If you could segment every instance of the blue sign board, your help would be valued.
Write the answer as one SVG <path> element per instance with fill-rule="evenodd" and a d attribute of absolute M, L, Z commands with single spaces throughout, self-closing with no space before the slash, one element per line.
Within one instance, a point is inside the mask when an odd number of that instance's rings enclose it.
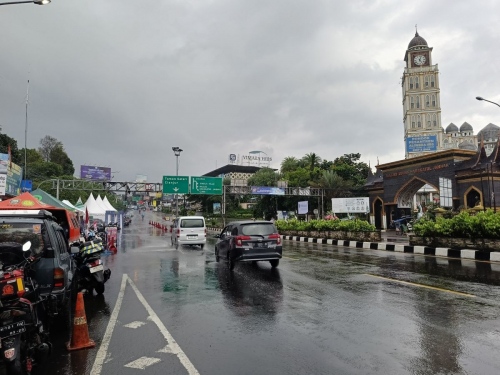
<path fill-rule="evenodd" d="M 270 187 L 253 187 L 255 186 L 251 187 L 251 194 L 258 195 L 285 195 L 285 190 L 284 188 Z"/>
<path fill-rule="evenodd" d="M 221 203 L 213 203 L 213 213 L 216 214 L 220 214 L 221 212 Z"/>
<path fill-rule="evenodd" d="M 21 185 L 21 191 L 24 192 L 31 192 L 33 190 L 32 187 L 33 182 L 30 180 L 22 180 Z"/>
<path fill-rule="evenodd" d="M 408 137 L 406 140 L 407 152 L 414 152 L 437 151 L 437 138 L 436 134 L 431 136 L 424 136 Z"/>
<path fill-rule="evenodd" d="M 308 201 L 301 201 L 303 202 L 298 202 L 298 214 L 300 215 L 309 213 L 308 212 Z"/>

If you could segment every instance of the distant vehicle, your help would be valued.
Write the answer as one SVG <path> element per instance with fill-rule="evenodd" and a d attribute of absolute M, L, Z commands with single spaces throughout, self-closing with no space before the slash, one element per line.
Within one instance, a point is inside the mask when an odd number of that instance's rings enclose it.
<path fill-rule="evenodd" d="M 215 246 L 215 254 L 217 263 L 221 259 L 226 262 L 230 270 L 234 269 L 235 262 L 244 261 L 250 261 L 254 262 L 261 261 L 269 261 L 273 269 L 279 265 L 279 261 L 282 257 L 282 249 L 281 238 L 274 224 L 268 221 L 240 221 L 230 223 L 223 229 L 221 233 L 215 236 L 218 240 Z"/>
<path fill-rule="evenodd" d="M 206 242 L 206 235 L 207 231 L 204 217 L 200 216 L 187 216 L 176 218 L 173 225 L 171 240 L 173 246 L 178 250 L 179 245 L 199 245 L 203 249 Z"/>

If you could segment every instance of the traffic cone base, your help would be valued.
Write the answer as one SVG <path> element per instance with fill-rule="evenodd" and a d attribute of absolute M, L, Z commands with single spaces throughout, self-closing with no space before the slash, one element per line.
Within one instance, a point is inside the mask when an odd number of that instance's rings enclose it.
<path fill-rule="evenodd" d="M 83 293 L 79 292 L 77 297 L 77 301 L 75 311 L 75 315 L 73 323 L 73 331 L 71 341 L 66 344 L 68 351 L 72 351 L 89 348 L 92 348 L 96 346 L 94 341 L 91 339 L 89 337 L 87 322 L 85 312 L 84 302 L 83 297 Z"/>

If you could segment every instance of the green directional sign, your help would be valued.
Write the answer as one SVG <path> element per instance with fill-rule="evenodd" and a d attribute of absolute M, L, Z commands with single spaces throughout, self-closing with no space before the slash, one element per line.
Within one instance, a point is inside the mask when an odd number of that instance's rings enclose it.
<path fill-rule="evenodd" d="M 222 195 L 223 191 L 222 182 L 222 178 L 206 177 L 191 177 L 191 194 L 219 195 Z"/>
<path fill-rule="evenodd" d="M 163 176 L 163 194 L 189 194 L 189 176 Z"/>

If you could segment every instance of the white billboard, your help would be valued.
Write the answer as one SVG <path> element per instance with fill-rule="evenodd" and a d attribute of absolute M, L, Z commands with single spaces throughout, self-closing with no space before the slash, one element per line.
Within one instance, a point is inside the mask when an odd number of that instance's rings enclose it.
<path fill-rule="evenodd" d="M 369 201 L 369 197 L 359 197 L 357 198 L 332 198 L 332 213 L 370 213 Z"/>

